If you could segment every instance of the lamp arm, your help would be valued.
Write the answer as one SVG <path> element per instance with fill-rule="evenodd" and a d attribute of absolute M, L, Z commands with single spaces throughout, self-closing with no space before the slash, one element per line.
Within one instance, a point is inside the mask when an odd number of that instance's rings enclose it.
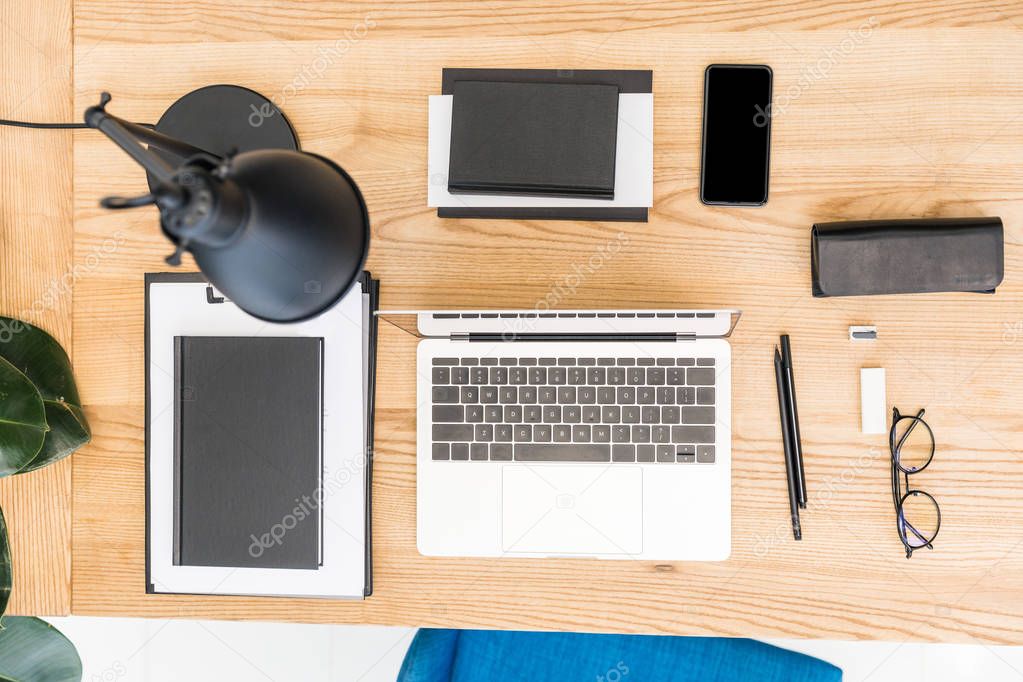
<path fill-rule="evenodd" d="M 104 92 L 98 105 L 90 107 L 86 110 L 84 118 L 86 125 L 102 132 L 164 185 L 173 185 L 175 170 L 172 166 L 144 146 L 143 143 L 186 159 L 198 155 L 220 158 L 200 148 L 163 134 L 157 131 L 114 116 L 105 111 L 105 107 L 112 97 L 108 93 Z"/>

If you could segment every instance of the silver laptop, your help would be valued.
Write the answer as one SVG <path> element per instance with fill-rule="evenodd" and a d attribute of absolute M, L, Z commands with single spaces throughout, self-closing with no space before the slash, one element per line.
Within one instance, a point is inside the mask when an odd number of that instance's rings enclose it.
<path fill-rule="evenodd" d="M 381 318 L 419 337 L 417 357 L 417 543 L 421 554 L 440 556 L 519 557 L 579 557 L 657 560 L 725 560 L 731 549 L 731 463 L 730 334 L 740 315 L 734 310 L 551 311 L 490 311 L 379 312 Z"/>

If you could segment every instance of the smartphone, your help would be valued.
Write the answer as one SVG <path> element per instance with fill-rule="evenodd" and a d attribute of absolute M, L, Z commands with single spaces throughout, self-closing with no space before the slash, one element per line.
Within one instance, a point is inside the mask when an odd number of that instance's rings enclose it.
<path fill-rule="evenodd" d="M 768 65 L 754 65 L 711 64 L 705 72 L 704 108 L 700 197 L 704 204 L 740 206 L 759 206 L 766 203 L 768 195 L 771 107 L 773 73 Z"/>

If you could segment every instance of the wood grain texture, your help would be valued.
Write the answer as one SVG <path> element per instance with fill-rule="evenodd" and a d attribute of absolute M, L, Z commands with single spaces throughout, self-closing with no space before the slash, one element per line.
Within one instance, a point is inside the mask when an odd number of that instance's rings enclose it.
<path fill-rule="evenodd" d="M 66 131 L 32 130 L 0 126 L 0 313 L 44 327 L 71 352 L 72 232 L 72 132 Z M 71 604 L 71 462 L 67 460 L 26 475 L 0 480 L 0 504 L 6 517 L 13 554 L 14 586 L 8 613 L 28 615 L 67 615 Z M 67 121 L 72 114 L 71 43 L 71 4 L 66 0 L 18 0 L 0 3 L 0 118 L 36 121 Z M 1 343 L 10 330 L 0 330 Z"/>
<path fill-rule="evenodd" d="M 1023 639 L 1023 418 L 1017 408 L 1023 396 L 1023 139 L 1016 121 L 1023 109 L 1023 47 L 1019 3 L 946 2 L 923 6 L 878 2 L 825 6 L 808 0 L 785 3 L 561 3 L 134 3 L 118 0 L 79 0 L 77 4 L 75 110 L 91 105 L 102 88 L 114 90 L 113 112 L 151 122 L 180 94 L 207 83 L 240 83 L 276 97 L 299 132 L 304 147 L 338 161 L 356 178 L 369 204 L 374 233 L 369 267 L 382 281 L 383 307 L 533 307 L 543 300 L 561 307 L 741 307 L 745 312 L 733 340 L 733 555 L 724 563 L 685 563 L 440 559 L 419 556 L 415 544 L 415 344 L 391 328 L 381 331 L 374 497 L 375 595 L 365 603 L 145 595 L 144 591 L 143 350 L 143 272 L 164 270 L 165 244 L 151 212 L 106 214 L 95 206 L 100 195 L 143 191 L 143 174 L 99 135 L 79 135 L 75 143 L 75 259 L 110 249 L 75 289 L 75 362 L 96 430 L 95 444 L 75 457 L 73 603 L 75 613 L 568 630 L 1022 643 Z M 652 68 L 655 75 L 655 206 L 648 224 L 440 220 L 426 206 L 426 109 L 445 66 L 597 68 Z M 810 296 L 809 226 L 825 219 L 1000 215 L 1006 224 L 1006 279 L 996 295 L 936 295 L 817 301 Z M 703 73 L 706 63 L 769 62 L 776 73 L 771 198 L 762 209 L 711 209 L 697 200 Z M 859 434 L 858 368 L 887 367 L 890 404 L 909 410 L 923 406 L 939 440 L 935 462 L 918 482 L 942 504 L 945 520 L 936 549 L 905 560 L 894 528 L 885 438 Z M 771 355 L 781 332 L 792 334 L 811 499 L 802 544 L 791 541 Z M 882 335 L 877 343 L 850 345 L 845 328 L 854 323 L 877 323 Z"/>

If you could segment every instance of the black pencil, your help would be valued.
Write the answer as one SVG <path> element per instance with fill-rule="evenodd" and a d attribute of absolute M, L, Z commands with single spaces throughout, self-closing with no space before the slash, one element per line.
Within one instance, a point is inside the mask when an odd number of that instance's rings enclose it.
<path fill-rule="evenodd" d="M 791 445 L 790 422 L 788 414 L 784 370 L 780 352 L 776 345 L 774 358 L 780 419 L 787 479 L 788 492 L 793 533 L 795 540 L 801 540 L 801 528 L 799 516 L 797 473 Z"/>
<path fill-rule="evenodd" d="M 807 502 L 807 495 L 801 443 L 801 438 L 795 392 L 791 350 L 789 337 L 787 334 L 781 336 L 781 352 L 786 386 L 785 390 L 787 398 L 788 414 L 793 455 L 793 461 L 796 467 L 797 497 L 800 508 L 806 508 Z"/>

